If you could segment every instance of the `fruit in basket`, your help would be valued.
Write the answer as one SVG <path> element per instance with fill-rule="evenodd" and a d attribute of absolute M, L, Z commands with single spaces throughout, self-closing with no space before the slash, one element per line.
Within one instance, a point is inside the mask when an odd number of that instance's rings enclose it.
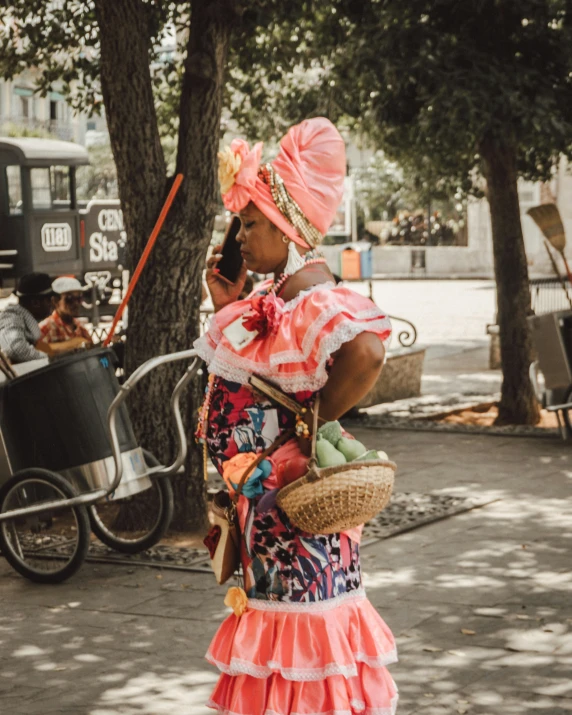
<path fill-rule="evenodd" d="M 369 450 L 363 454 L 358 457 L 355 461 L 366 461 L 383 459 L 387 459 L 387 456 L 382 457 L 381 458 L 376 450 Z M 386 455 L 382 451 L 381 454 Z"/>
<path fill-rule="evenodd" d="M 342 437 L 336 444 L 336 449 L 342 453 L 348 462 L 356 460 L 368 450 L 359 440 Z"/>
<path fill-rule="evenodd" d="M 318 431 L 318 435 L 320 435 L 325 439 L 329 441 L 332 445 L 336 446 L 336 444 L 343 436 L 342 428 L 338 421 L 332 421 L 326 423 L 320 427 Z"/>
<path fill-rule="evenodd" d="M 379 450 L 377 452 L 377 456 L 376 458 L 380 460 L 389 460 L 389 458 L 386 452 Z"/>
<path fill-rule="evenodd" d="M 316 455 L 319 467 L 322 468 L 344 465 L 347 461 L 347 460 L 343 453 L 337 450 L 329 441 L 318 434 L 316 446 Z"/>

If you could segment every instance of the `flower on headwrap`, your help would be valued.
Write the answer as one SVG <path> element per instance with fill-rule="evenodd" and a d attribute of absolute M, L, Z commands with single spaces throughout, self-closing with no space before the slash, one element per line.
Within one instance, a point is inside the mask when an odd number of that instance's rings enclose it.
<path fill-rule="evenodd" d="M 245 316 L 243 320 L 243 325 L 246 330 L 257 332 L 259 337 L 276 334 L 283 314 L 284 301 L 276 296 L 274 292 L 270 292 L 265 295 L 258 295 L 251 299 L 251 309 Z"/>
<path fill-rule="evenodd" d="M 240 169 L 242 162 L 242 158 L 239 153 L 234 153 L 230 146 L 226 146 L 223 150 L 218 153 L 219 165 L 218 174 L 221 190 L 221 194 L 226 194 L 231 189 L 235 182 L 235 178 Z"/>
<path fill-rule="evenodd" d="M 251 151 L 248 143 L 241 139 L 234 139 L 230 146 L 219 152 L 219 178 L 224 205 L 229 210 L 236 213 L 244 209 L 254 196 L 263 145 L 262 142 L 257 143 Z"/>

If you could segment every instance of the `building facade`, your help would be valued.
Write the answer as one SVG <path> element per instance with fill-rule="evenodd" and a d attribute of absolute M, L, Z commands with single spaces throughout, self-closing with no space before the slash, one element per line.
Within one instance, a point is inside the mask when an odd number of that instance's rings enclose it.
<path fill-rule="evenodd" d="M 85 144 L 87 131 L 97 129 L 97 121 L 89 119 L 83 114 L 75 114 L 66 102 L 63 94 L 57 91 L 50 91 L 45 98 L 35 93 L 35 79 L 33 71 L 25 72 L 11 80 L 4 80 L 0 78 L 0 134 L 8 131 L 12 125 L 22 129 L 37 130 L 48 132 L 56 138 L 67 141 Z"/>

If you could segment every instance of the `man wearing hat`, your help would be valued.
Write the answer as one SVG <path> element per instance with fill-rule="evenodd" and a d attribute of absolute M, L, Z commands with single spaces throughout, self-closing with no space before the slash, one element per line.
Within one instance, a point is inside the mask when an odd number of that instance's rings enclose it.
<path fill-rule="evenodd" d="M 52 314 L 40 323 L 40 328 L 44 341 L 50 345 L 66 343 L 79 340 L 87 347 L 93 346 L 93 342 L 89 333 L 78 319 L 84 297 L 84 288 L 75 277 L 62 276 L 55 279 L 51 286 L 53 292 L 55 308 Z"/>
<path fill-rule="evenodd" d="M 46 273 L 30 273 L 21 277 L 14 292 L 18 299 L 18 303 L 7 306 L 0 314 L 0 347 L 14 364 L 41 359 L 79 348 L 85 339 L 77 339 L 63 346 L 53 347 L 49 345 L 44 341 L 38 322 L 49 315 L 53 293 L 51 279 Z"/>
<path fill-rule="evenodd" d="M 40 350 L 37 346 L 42 337 L 38 322 L 48 315 L 50 310 L 52 293 L 51 280 L 47 274 L 41 273 L 29 273 L 20 278 L 14 293 L 18 298 L 18 303 L 9 305 L 0 313 L 0 347 L 14 364 L 45 358 L 45 352 Z"/>

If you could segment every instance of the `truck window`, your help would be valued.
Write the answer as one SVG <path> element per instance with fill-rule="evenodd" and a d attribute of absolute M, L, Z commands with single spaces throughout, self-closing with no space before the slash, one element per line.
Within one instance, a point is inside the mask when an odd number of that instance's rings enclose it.
<path fill-rule="evenodd" d="M 21 171 L 19 165 L 6 166 L 6 183 L 8 194 L 8 209 L 10 215 L 21 215 L 23 211 L 22 196 Z"/>
<path fill-rule="evenodd" d="M 32 205 L 34 209 L 68 209 L 71 207 L 70 184 L 70 169 L 66 166 L 53 166 L 42 168 L 31 168 Z"/>

